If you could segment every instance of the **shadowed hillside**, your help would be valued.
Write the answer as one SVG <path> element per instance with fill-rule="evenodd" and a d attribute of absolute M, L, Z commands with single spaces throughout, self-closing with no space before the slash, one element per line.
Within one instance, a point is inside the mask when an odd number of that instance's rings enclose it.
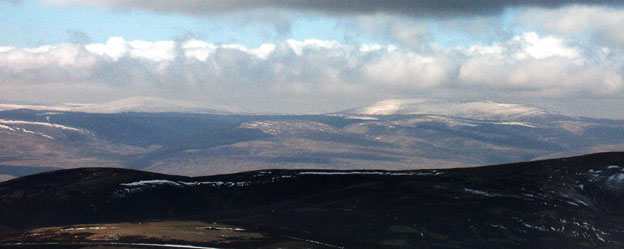
<path fill-rule="evenodd" d="M 222 223 L 254 228 L 267 233 L 292 236 L 350 248 L 372 247 L 410 248 L 621 248 L 624 244 L 624 153 L 604 153 L 570 158 L 464 169 L 403 171 L 316 171 L 270 170 L 204 177 L 173 176 L 122 169 L 91 168 L 56 171 L 19 178 L 0 184 L 0 225 L 16 229 L 50 226 L 155 220 L 193 220 Z"/>
<path fill-rule="evenodd" d="M 374 105 L 360 111 L 315 115 L 227 115 L 180 113 L 93 113 L 23 110 L 0 111 L 0 169 L 1 179 L 23 176 L 25 172 L 41 172 L 59 168 L 102 167 L 128 168 L 168 174 L 192 176 L 223 174 L 266 169 L 321 169 L 334 170 L 373 169 L 404 170 L 467 167 L 517 162 L 624 149 L 624 121 L 564 116 L 527 106 L 489 102 L 464 103 L 392 102 Z"/>

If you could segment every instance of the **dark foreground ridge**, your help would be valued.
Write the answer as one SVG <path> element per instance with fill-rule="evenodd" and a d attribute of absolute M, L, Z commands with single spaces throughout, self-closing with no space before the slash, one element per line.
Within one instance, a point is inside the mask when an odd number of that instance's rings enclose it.
<path fill-rule="evenodd" d="M 26 233 L 40 227 L 166 220 L 229 224 L 262 234 L 246 237 L 244 243 L 223 241 L 196 243 L 177 239 L 174 244 L 213 246 L 219 248 L 280 247 L 345 248 L 624 248 L 624 153 L 603 153 L 576 157 L 464 169 L 401 171 L 326 171 L 268 170 L 204 177 L 181 177 L 124 169 L 102 168 L 86 168 L 56 171 L 23 177 L 0 183 L 0 234 L 0 246 L 36 245 L 42 241 Z M 140 236 L 117 238 L 117 243 L 143 242 L 137 247 L 145 248 L 155 241 Z M 67 241 L 67 234 L 45 238 L 46 243 Z M 73 247 L 97 245 L 97 242 L 74 241 Z M 297 240 L 305 244 L 283 244 L 279 240 Z"/>

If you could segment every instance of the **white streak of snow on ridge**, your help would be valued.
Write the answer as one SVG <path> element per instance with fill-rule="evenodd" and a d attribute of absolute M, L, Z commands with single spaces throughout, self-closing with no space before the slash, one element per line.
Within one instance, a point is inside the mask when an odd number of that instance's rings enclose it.
<path fill-rule="evenodd" d="M 537 127 L 526 123 L 518 122 L 499 122 L 495 124 L 508 125 L 522 126 L 531 128 L 535 128 Z"/>
<path fill-rule="evenodd" d="M 34 132 L 26 129 L 17 127 L 18 128 L 14 128 L 25 133 L 37 135 L 39 135 L 46 138 L 53 140 L 54 138 L 50 136 L 43 133 L 38 132 Z"/>
<path fill-rule="evenodd" d="M 155 185 L 166 185 L 183 186 L 179 183 L 174 181 L 166 180 L 143 180 L 141 181 L 129 183 L 123 183 L 119 185 L 126 186 L 134 187 L 136 186 Z"/>
<path fill-rule="evenodd" d="M 0 125 L 0 129 L 6 129 L 12 131 L 16 131 L 14 129 L 8 126 L 2 125 Z"/>
<path fill-rule="evenodd" d="M 310 121 L 294 120 L 266 120 L 264 121 L 256 121 L 246 122 L 240 125 L 239 124 L 239 128 L 258 129 L 265 133 L 273 135 L 286 134 L 297 134 L 310 131 L 333 133 L 340 133 L 340 130 L 325 124 Z"/>
<path fill-rule="evenodd" d="M 285 237 L 293 239 L 303 241 L 320 245 L 328 247 L 339 248 L 345 248 L 343 247 L 337 246 L 321 242 L 307 239 L 299 238 L 297 237 L 287 236 Z"/>
<path fill-rule="evenodd" d="M 141 187 L 147 187 L 159 185 L 167 185 L 179 187 L 209 185 L 213 187 L 240 187 L 249 186 L 254 182 L 248 182 L 242 181 L 238 182 L 216 181 L 197 181 L 191 182 L 156 179 L 154 180 L 143 180 L 135 182 L 125 183 L 121 183 L 120 186 L 131 187 L 123 189 L 121 195 L 144 191 Z M 436 175 L 444 174 L 444 173 L 433 170 L 432 171 L 414 172 L 400 172 L 378 171 L 319 171 L 299 172 L 295 172 L 295 176 L 306 175 L 382 175 L 405 176 L 413 176 Z M 278 179 L 295 177 L 292 175 L 281 175 L 279 176 L 273 177 L 269 180 L 272 182 Z M 265 175 L 264 173 L 259 176 Z"/>
<path fill-rule="evenodd" d="M 120 227 L 111 227 L 97 226 L 95 227 L 75 227 L 63 229 L 60 230 L 63 231 L 72 231 L 89 230 L 96 230 L 111 229 L 115 229 Z"/>
<path fill-rule="evenodd" d="M 239 186 L 248 186 L 251 184 L 248 182 L 233 182 L 213 181 L 191 182 L 178 181 L 162 180 L 140 180 L 142 181 L 127 183 L 121 183 L 120 186 L 135 187 L 147 186 L 160 185 L 170 185 L 179 187 L 188 186 L 208 185 L 217 186 L 224 186 L 228 187 Z"/>
<path fill-rule="evenodd" d="M 465 190 L 466 192 L 478 195 L 481 195 L 489 197 L 503 197 L 503 196 L 498 194 L 485 192 L 486 191 L 477 190 L 468 188 L 464 188 L 464 192 Z"/>
<path fill-rule="evenodd" d="M 211 185 L 214 187 L 219 186 L 232 187 L 236 186 L 240 187 L 244 186 L 248 186 L 252 183 L 248 182 L 232 182 L 212 181 L 205 181 L 203 182 L 179 182 L 182 184 L 189 186 L 207 185 Z"/>
<path fill-rule="evenodd" d="M 166 244 L 144 243 L 135 243 L 113 242 L 94 242 L 93 245 L 102 245 L 125 246 L 132 246 L 153 247 L 176 248 L 199 249 L 219 249 L 219 248 L 199 246 L 188 245 L 174 244 Z M 27 242 L 23 243 L 19 242 L 12 245 L 19 245 L 17 246 L 26 245 L 83 245 L 79 242 Z"/>
<path fill-rule="evenodd" d="M 452 118 L 441 116 L 437 116 L 429 115 L 427 116 L 414 118 L 410 119 L 391 122 L 391 124 L 395 125 L 404 126 L 412 126 L 419 123 L 428 122 L 434 122 L 443 123 L 449 126 L 465 126 L 474 127 L 478 126 L 474 121 L 468 120 L 460 120 Z"/>
<path fill-rule="evenodd" d="M 619 174 L 610 175 L 612 176 L 608 177 L 606 183 L 608 188 L 610 188 L 614 190 L 624 190 L 624 173 L 617 173 Z"/>
<path fill-rule="evenodd" d="M 217 230 L 223 230 L 240 231 L 245 231 L 245 229 L 232 227 L 220 227 L 208 226 L 204 226 L 202 227 L 198 227 L 198 229 L 202 229 Z"/>
<path fill-rule="evenodd" d="M 70 108 L 65 107 L 53 106 L 33 105 L 28 105 L 8 104 L 0 104 L 0 111 L 9 110 L 24 109 L 37 110 L 41 110 L 62 111 L 70 111 Z"/>
<path fill-rule="evenodd" d="M 198 249 L 219 249 L 217 248 L 211 247 L 195 246 L 189 245 L 169 244 L 162 244 L 142 243 L 120 243 L 114 242 L 110 244 L 117 245 L 125 245 L 144 246 L 156 247 L 175 248 L 179 248 Z"/>
<path fill-rule="evenodd" d="M 444 173 L 433 170 L 428 172 L 400 172 L 378 171 L 334 171 L 336 172 L 330 171 L 316 171 L 302 172 L 298 172 L 297 175 L 392 175 L 403 176 L 408 175 L 406 176 L 421 175 L 438 175 Z"/>
<path fill-rule="evenodd" d="M 354 115 L 336 114 L 325 114 L 328 116 L 337 117 L 341 117 L 346 119 L 359 120 L 379 120 L 379 118 L 371 116 L 361 115 Z"/>
<path fill-rule="evenodd" d="M 55 124 L 48 123 L 42 122 L 20 121 L 22 120 L 8 120 L 0 119 L 0 123 L 3 124 L 8 124 L 21 125 L 19 124 L 26 125 L 36 125 L 49 127 L 62 129 L 64 130 L 68 130 L 80 132 L 83 132 L 83 130 L 71 127 Z"/>

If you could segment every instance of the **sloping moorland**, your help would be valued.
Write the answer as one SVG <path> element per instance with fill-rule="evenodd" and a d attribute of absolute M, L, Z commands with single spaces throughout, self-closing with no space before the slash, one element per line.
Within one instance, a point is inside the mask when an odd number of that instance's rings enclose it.
<path fill-rule="evenodd" d="M 508 163 L 609 151 L 624 150 L 624 121 L 565 116 L 530 106 L 489 102 L 471 102 L 461 103 L 427 100 L 401 101 L 395 100 L 382 102 L 360 109 L 331 114 L 305 115 L 277 115 L 169 113 L 87 113 L 79 112 L 19 109 L 0 111 L 0 167 L 0 180 L 51 170 L 86 167 L 115 167 L 136 169 L 167 174 L 194 176 L 221 174 L 266 169 L 379 169 L 402 170 L 465 167 Z"/>
<path fill-rule="evenodd" d="M 308 170 L 268 170 L 202 177 L 183 177 L 123 169 L 101 168 L 85 168 L 56 171 L 23 177 L 0 183 L 0 224 L 6 232 L 0 240 L 5 247 L 27 242 L 32 247 L 38 243 L 54 241 L 65 246 L 81 247 L 86 242 L 112 246 L 113 242 L 173 243 L 218 248 L 295 248 L 303 246 L 287 243 L 308 243 L 305 247 L 386 248 L 623 248 L 624 241 L 624 153 L 603 153 L 577 157 L 473 168 L 405 171 L 330 171 Z M 200 241 L 184 240 L 179 236 L 150 237 L 131 235 L 105 239 L 84 227 L 127 227 L 127 222 L 142 222 L 146 221 L 201 222 L 200 228 L 215 222 L 221 226 L 240 228 L 251 234 L 217 241 Z M 83 227 L 82 235 L 68 236 L 73 229 Z M 177 226 L 180 231 L 189 231 Z"/>

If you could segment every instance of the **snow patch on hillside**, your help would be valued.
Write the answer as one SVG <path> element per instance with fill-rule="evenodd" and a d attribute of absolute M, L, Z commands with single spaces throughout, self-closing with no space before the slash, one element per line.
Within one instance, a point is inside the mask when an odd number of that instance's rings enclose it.
<path fill-rule="evenodd" d="M 79 132 L 80 133 L 87 134 L 87 131 L 72 127 L 61 125 L 49 123 L 18 120 L 10 120 L 0 119 L 0 130 L 7 130 L 13 133 L 20 133 L 34 135 L 43 137 L 49 139 L 53 140 L 55 139 L 51 136 L 42 132 L 51 131 L 48 129 L 57 129 L 65 131 Z M 43 130 L 40 128 L 44 128 Z"/>
<path fill-rule="evenodd" d="M 464 126 L 475 127 L 479 125 L 473 121 L 467 120 L 462 120 L 449 117 L 439 116 L 433 116 L 429 115 L 415 118 L 400 120 L 391 122 L 392 125 L 405 126 L 413 126 L 422 123 L 432 122 L 443 123 L 449 126 Z"/>
<path fill-rule="evenodd" d="M 41 122 L 24 121 L 20 120 L 10 120 L 0 119 L 0 124 L 7 125 L 28 125 L 41 126 L 66 130 L 78 132 L 84 132 L 83 130 L 76 128 L 62 125 L 49 123 Z"/>
<path fill-rule="evenodd" d="M 272 135 L 287 134 L 293 134 L 293 135 L 306 133 L 312 131 L 316 132 L 337 133 L 341 133 L 338 129 L 328 125 L 316 122 L 307 121 L 299 120 L 267 120 L 265 121 L 257 121 L 247 122 L 240 125 L 239 128 L 258 129 L 265 133 Z"/>
<path fill-rule="evenodd" d="M 112 113 L 135 112 L 147 112 L 151 113 L 172 112 L 194 113 L 217 114 L 224 114 L 238 112 L 234 109 L 222 106 L 210 105 L 187 101 L 182 101 L 159 98 L 151 97 L 132 97 L 124 99 L 98 104 L 91 104 L 75 105 L 72 109 L 72 111 L 92 113 Z"/>
<path fill-rule="evenodd" d="M 71 111 L 71 107 L 57 106 L 36 105 L 29 105 L 9 104 L 0 104 L 0 111 L 12 110 L 25 109 L 40 111 Z"/>
<path fill-rule="evenodd" d="M 43 133 L 31 131 L 26 129 L 17 127 L 18 128 L 14 128 L 18 131 L 20 131 L 24 133 L 30 134 L 37 135 L 53 140 L 54 138 L 50 136 Z"/>
<path fill-rule="evenodd" d="M 8 126 L 4 125 L 1 125 L 0 123 L 0 129 L 4 129 L 12 131 L 14 131 L 16 130 Z"/>
<path fill-rule="evenodd" d="M 97 113 L 112 113 L 135 112 L 159 113 L 166 112 L 194 113 L 207 114 L 227 114 L 240 112 L 241 111 L 229 107 L 217 105 L 211 105 L 195 102 L 179 100 L 175 100 L 153 97 L 138 96 L 104 103 L 67 103 L 59 105 L 52 105 L 48 106 L 42 105 L 27 105 L 5 104 L 0 104 L 0 111 L 23 109 L 27 109 L 39 111 L 74 112 Z"/>
<path fill-rule="evenodd" d="M 491 101 L 467 101 L 469 102 L 440 99 L 432 99 L 422 98 L 420 99 L 394 99 L 384 100 L 365 107 L 355 109 L 347 112 L 351 114 L 366 115 L 382 115 L 405 114 L 424 114 L 459 117 L 472 119 L 485 120 L 509 120 L 527 117 L 531 117 L 549 114 L 548 111 L 535 107 L 526 105 L 499 103 Z"/>
<path fill-rule="evenodd" d="M 140 186 L 157 185 L 164 185 L 183 186 L 179 183 L 174 181 L 166 180 L 143 180 L 142 181 L 127 183 L 123 183 L 119 185 L 123 186 L 134 187 Z"/>
<path fill-rule="evenodd" d="M 297 175 L 382 175 L 403 176 L 413 176 L 440 175 L 444 173 L 436 170 L 427 170 L 425 171 L 367 171 L 309 171 L 297 172 Z"/>

